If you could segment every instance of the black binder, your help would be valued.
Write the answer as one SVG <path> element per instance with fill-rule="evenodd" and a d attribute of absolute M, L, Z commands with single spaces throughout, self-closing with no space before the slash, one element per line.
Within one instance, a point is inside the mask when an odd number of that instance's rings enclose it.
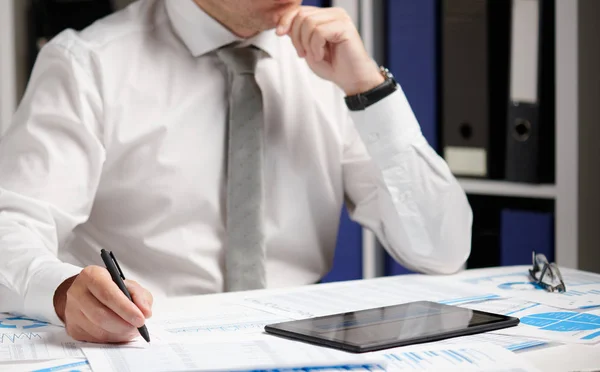
<path fill-rule="evenodd" d="M 40 48 L 49 40 L 65 29 L 70 28 L 76 30 L 80 30 L 86 27 L 95 21 L 113 12 L 114 8 L 111 0 L 30 0 L 28 12 L 28 34 L 29 66 L 31 71 Z"/>
<path fill-rule="evenodd" d="M 508 78 L 509 16 L 510 4 L 503 0 L 444 0 L 442 11 L 442 75 L 442 137 L 444 157 L 453 173 L 458 176 L 479 177 L 501 179 L 504 173 L 505 145 L 506 101 L 508 97 Z"/>
<path fill-rule="evenodd" d="M 510 84 L 510 96 L 508 106 L 508 117 L 506 131 L 506 179 L 515 182 L 540 183 L 554 183 L 554 165 L 555 127 L 554 100 L 555 89 L 554 64 L 555 39 L 554 32 L 554 0 L 512 0 Z"/>

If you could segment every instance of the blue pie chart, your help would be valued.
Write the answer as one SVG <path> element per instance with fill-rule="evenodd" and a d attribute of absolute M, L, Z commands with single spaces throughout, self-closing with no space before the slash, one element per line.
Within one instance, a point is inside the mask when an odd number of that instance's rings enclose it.
<path fill-rule="evenodd" d="M 525 316 L 520 319 L 521 323 L 526 325 L 535 327 L 543 330 L 557 332 L 570 332 L 585 331 L 600 330 L 600 316 L 593 314 L 562 311 L 560 312 L 551 312 L 535 314 Z M 591 339 L 600 338 L 600 332 L 595 332 L 584 337 L 581 339 Z"/>

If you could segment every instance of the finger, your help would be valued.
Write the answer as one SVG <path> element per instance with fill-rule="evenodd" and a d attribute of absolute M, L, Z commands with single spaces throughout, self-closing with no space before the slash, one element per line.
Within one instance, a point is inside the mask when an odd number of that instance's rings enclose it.
<path fill-rule="evenodd" d="M 131 327 L 131 330 L 123 333 L 116 333 L 110 332 L 104 328 L 96 325 L 89 320 L 90 319 L 85 318 L 85 320 L 76 326 L 81 327 L 83 331 L 90 335 L 94 340 L 99 340 L 93 342 L 107 342 L 112 343 L 127 342 L 132 340 L 136 338 L 139 334 L 136 328 Z M 84 317 L 86 315 L 82 313 Z"/>
<path fill-rule="evenodd" d="M 315 62 L 321 62 L 325 57 L 327 41 L 325 39 L 318 31 L 312 33 L 311 37 L 309 42 L 311 51 Z"/>
<path fill-rule="evenodd" d="M 140 309 L 131 301 L 125 295 L 112 280 L 109 273 L 103 268 L 98 267 L 90 277 L 86 278 L 88 281 L 88 288 L 92 295 L 98 299 L 103 304 L 127 322 L 136 327 L 141 327 L 145 322 L 144 316 Z"/>
<path fill-rule="evenodd" d="M 309 54 L 313 54 L 313 57 L 317 57 L 314 50 L 311 47 L 310 41 L 313 34 L 318 28 L 319 25 L 330 22 L 336 20 L 338 16 L 336 12 L 326 11 L 328 12 L 324 12 L 314 13 L 309 15 L 305 18 L 300 27 L 299 35 L 300 43 L 308 55 Z"/>
<path fill-rule="evenodd" d="M 337 20 L 332 22 L 324 23 L 318 26 L 315 32 L 327 42 L 331 43 L 336 44 L 343 42 L 349 39 L 352 31 L 352 27 L 349 27 L 349 23 L 344 20 Z"/>
<path fill-rule="evenodd" d="M 303 22 L 306 17 L 306 13 L 299 12 L 293 20 L 289 33 L 288 33 L 297 52 L 299 57 L 305 57 L 306 53 L 302 45 L 300 37 L 300 33 L 301 27 Z"/>
<path fill-rule="evenodd" d="M 132 325 L 124 320 L 103 304 L 89 292 L 80 295 L 74 300 L 85 317 L 94 324 L 105 329 L 110 332 L 121 334 L 129 332 L 136 329 Z"/>
<path fill-rule="evenodd" d="M 278 23 L 276 30 L 277 35 L 282 36 L 289 32 L 294 19 L 298 14 L 301 10 L 308 11 L 315 11 L 320 8 L 308 6 L 304 6 L 302 7 L 298 7 L 291 10 L 283 14 Z"/>
<path fill-rule="evenodd" d="M 288 34 L 292 40 L 293 43 L 300 57 L 305 57 L 308 51 L 303 47 L 301 39 L 301 29 L 304 23 L 309 17 L 313 16 L 318 13 L 328 13 L 320 8 L 308 7 L 307 9 L 303 8 L 301 10 L 296 16 L 293 20 L 292 25 Z"/>
<path fill-rule="evenodd" d="M 125 280 L 125 283 L 130 293 L 135 304 L 142 312 L 146 318 L 151 318 L 152 314 L 153 297 L 151 293 L 136 282 L 131 280 Z"/>

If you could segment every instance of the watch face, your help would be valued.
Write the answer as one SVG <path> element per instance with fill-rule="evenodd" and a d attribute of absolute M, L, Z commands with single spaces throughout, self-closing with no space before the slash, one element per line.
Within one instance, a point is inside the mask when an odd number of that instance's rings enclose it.
<path fill-rule="evenodd" d="M 394 77 L 393 74 L 389 71 L 390 70 L 382 66 L 380 67 L 380 71 L 385 78 L 388 79 L 392 79 L 393 81 Z"/>

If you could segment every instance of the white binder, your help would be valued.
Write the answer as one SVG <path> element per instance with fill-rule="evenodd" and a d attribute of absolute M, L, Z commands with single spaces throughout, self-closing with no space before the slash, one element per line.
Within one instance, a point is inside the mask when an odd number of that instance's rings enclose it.
<path fill-rule="evenodd" d="M 536 104 L 538 101 L 538 87 L 539 45 L 540 39 L 539 34 L 540 12 L 540 7 L 539 0 L 513 0 L 512 9 L 511 42 L 510 73 L 510 100 L 513 102 L 523 102 Z"/>

